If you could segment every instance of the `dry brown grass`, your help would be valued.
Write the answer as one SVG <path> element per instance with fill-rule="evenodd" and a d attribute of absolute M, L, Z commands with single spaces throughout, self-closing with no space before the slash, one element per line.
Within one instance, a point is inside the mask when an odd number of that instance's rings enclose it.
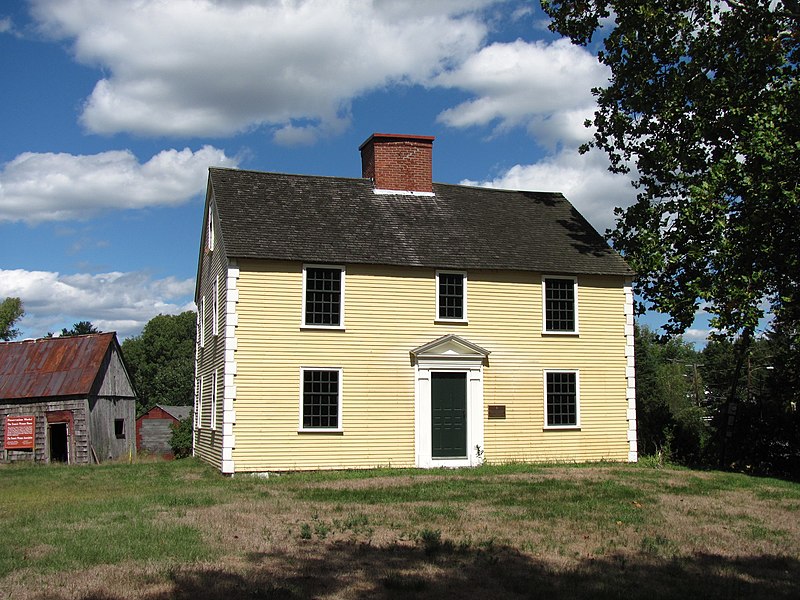
<path fill-rule="evenodd" d="M 289 476 L 265 481 L 228 481 L 216 489 L 212 505 L 157 510 L 152 517 L 165 526 L 178 524 L 199 530 L 216 559 L 182 564 L 173 560 L 131 561 L 54 572 L 22 567 L 0 580 L 0 598 L 18 600 L 138 600 L 250 598 L 618 598 L 797 598 L 800 573 L 800 486 L 725 474 L 663 469 L 658 471 L 616 466 L 588 466 L 465 472 L 457 474 L 383 474 L 372 478 L 340 479 Z M 442 500 L 409 500 L 397 495 L 415 486 L 442 487 Z M 190 487 L 204 478 L 192 469 L 174 476 Z M 560 503 L 556 511 L 540 515 L 538 503 Z M 47 545 L 31 547 L 33 555 L 49 552 Z M 473 499 L 461 494 L 472 485 L 478 491 Z M 545 493 L 551 486 L 564 492 Z"/>

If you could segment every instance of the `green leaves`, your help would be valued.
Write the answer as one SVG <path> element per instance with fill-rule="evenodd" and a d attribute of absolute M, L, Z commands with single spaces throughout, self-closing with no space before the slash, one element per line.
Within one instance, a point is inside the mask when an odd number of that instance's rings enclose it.
<path fill-rule="evenodd" d="M 678 334 L 691 325 L 700 302 L 713 316 L 715 325 L 729 334 L 757 325 L 766 308 L 775 313 L 797 300 L 800 236 L 799 176 L 800 170 L 800 90 L 797 79 L 800 53 L 800 16 L 794 3 L 765 1 L 708 3 L 700 0 L 656 2 L 594 0 L 581 2 L 543 2 L 543 8 L 552 18 L 551 29 L 585 46 L 598 36 L 602 37 L 597 59 L 611 69 L 610 85 L 596 90 L 595 134 L 591 145 L 608 153 L 611 172 L 635 173 L 633 181 L 639 191 L 637 203 L 618 212 L 616 227 L 608 236 L 639 273 L 638 293 L 657 310 L 671 315 L 667 330 Z"/>
<path fill-rule="evenodd" d="M 0 340 L 7 341 L 14 339 L 19 335 L 20 331 L 14 327 L 18 320 L 24 316 L 24 312 L 23 305 L 20 298 L 14 297 L 6 297 L 0 304 Z"/>
<path fill-rule="evenodd" d="M 191 405 L 193 400 L 193 386 L 196 314 L 190 310 L 178 315 L 159 315 L 150 320 L 145 326 L 141 335 L 127 339 L 122 344 L 122 351 L 139 397 L 139 414 L 143 413 L 159 403 L 170 405 Z"/>

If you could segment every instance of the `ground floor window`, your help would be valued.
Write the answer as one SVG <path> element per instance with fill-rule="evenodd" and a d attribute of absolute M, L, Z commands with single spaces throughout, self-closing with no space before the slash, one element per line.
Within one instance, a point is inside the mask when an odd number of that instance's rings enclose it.
<path fill-rule="evenodd" d="M 577 371 L 545 371 L 545 387 L 546 427 L 579 427 L 579 376 Z"/>
<path fill-rule="evenodd" d="M 341 429 L 341 369 L 319 368 L 302 368 L 301 373 L 301 430 L 308 431 L 332 430 L 337 431 Z"/>

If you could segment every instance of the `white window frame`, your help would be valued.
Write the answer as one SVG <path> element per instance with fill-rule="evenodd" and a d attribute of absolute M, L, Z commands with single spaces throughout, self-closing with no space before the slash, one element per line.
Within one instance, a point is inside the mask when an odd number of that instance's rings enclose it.
<path fill-rule="evenodd" d="M 436 304 L 435 321 L 445 323 L 468 323 L 467 302 L 467 296 L 468 280 L 466 271 L 450 270 L 436 270 Z M 440 316 L 440 275 L 462 275 L 462 287 L 463 291 L 462 304 L 462 318 L 449 318 Z"/>
<path fill-rule="evenodd" d="M 198 430 L 202 428 L 203 397 L 203 378 L 201 374 L 200 376 L 196 377 L 195 386 L 196 399 L 195 404 L 195 412 L 194 416 L 195 424 L 195 429 Z"/>
<path fill-rule="evenodd" d="M 199 321 L 199 344 L 200 348 L 205 348 L 205 336 L 206 332 L 205 319 L 206 297 L 202 296 L 200 305 L 198 317 Z"/>
<path fill-rule="evenodd" d="M 344 265 L 314 264 L 304 264 L 302 271 L 302 288 L 301 311 L 301 329 L 345 330 L 345 290 L 346 270 Z M 307 273 L 307 269 L 317 269 L 340 270 L 340 317 L 338 325 L 330 325 L 306 323 Z"/>
<path fill-rule="evenodd" d="M 218 378 L 218 369 L 215 369 L 213 374 L 212 388 L 210 402 L 210 430 L 216 430 L 217 426 L 217 410 Z"/>
<path fill-rule="evenodd" d="M 217 276 L 215 280 L 212 303 L 212 336 L 216 338 L 219 334 L 219 300 L 220 282 L 221 276 Z"/>
<path fill-rule="evenodd" d="M 298 432 L 303 433 L 341 433 L 343 430 L 342 418 L 343 392 L 343 369 L 339 367 L 309 366 L 300 367 L 299 386 L 299 409 Z M 305 427 L 303 422 L 304 394 L 304 376 L 306 371 L 334 371 L 338 373 L 338 389 L 337 422 L 338 426 L 336 428 L 322 427 Z"/>
<path fill-rule="evenodd" d="M 580 388 L 580 372 L 576 369 L 545 369 L 543 372 L 543 412 L 544 422 L 543 429 L 548 430 L 577 430 L 581 428 L 581 411 Z M 573 425 L 548 425 L 548 399 L 547 378 L 548 374 L 557 374 L 567 373 L 575 375 L 575 387 L 576 423 Z"/>
<path fill-rule="evenodd" d="M 578 279 L 576 276 L 560 275 L 551 275 L 542 275 L 541 282 L 542 306 L 542 333 L 548 335 L 559 335 L 574 336 L 579 335 Z M 569 280 L 573 281 L 574 327 L 572 330 L 551 330 L 547 329 L 547 306 L 546 281 L 547 279 Z"/>
<path fill-rule="evenodd" d="M 209 205 L 207 226 L 206 243 L 207 248 L 209 252 L 213 252 L 215 239 L 214 232 L 213 209 L 212 205 Z"/>

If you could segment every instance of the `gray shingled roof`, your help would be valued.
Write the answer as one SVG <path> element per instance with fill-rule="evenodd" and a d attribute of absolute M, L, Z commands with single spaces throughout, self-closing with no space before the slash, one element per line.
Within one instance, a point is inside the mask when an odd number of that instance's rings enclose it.
<path fill-rule="evenodd" d="M 178 406 L 158 404 L 156 406 L 160 408 L 169 414 L 174 418 L 180 421 L 187 418 L 191 415 L 192 411 L 192 406 Z"/>
<path fill-rule="evenodd" d="M 461 269 L 502 269 L 563 273 L 632 275 L 627 264 L 560 193 L 523 192 L 433 183 L 435 196 L 374 194 L 371 180 L 269 173 L 211 167 L 209 175 L 225 252 L 230 258 L 254 258 L 349 264 L 376 264 Z"/>

